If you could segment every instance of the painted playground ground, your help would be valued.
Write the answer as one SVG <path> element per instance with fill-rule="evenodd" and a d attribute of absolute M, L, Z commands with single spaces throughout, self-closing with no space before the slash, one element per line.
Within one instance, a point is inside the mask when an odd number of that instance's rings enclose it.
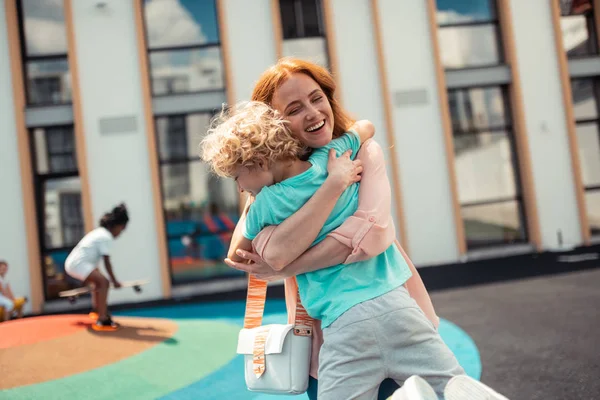
<path fill-rule="evenodd" d="M 120 331 L 99 333 L 89 328 L 91 321 L 84 314 L 35 317 L 0 324 L 0 399 L 20 400 L 25 399 L 169 399 L 213 399 L 268 400 L 289 399 L 289 396 L 277 396 L 248 392 L 245 386 L 242 357 L 235 353 L 238 333 L 243 323 L 244 302 L 219 302 L 217 303 L 189 304 L 123 311 L 113 314 L 122 325 Z M 441 320 L 440 333 L 468 374 L 478 379 L 481 374 L 481 362 L 476 345 L 462 329 L 449 321 Z M 284 302 L 279 300 L 267 301 L 264 323 L 284 323 L 286 319 Z M 305 400 L 308 396 L 302 395 L 294 398 Z"/>

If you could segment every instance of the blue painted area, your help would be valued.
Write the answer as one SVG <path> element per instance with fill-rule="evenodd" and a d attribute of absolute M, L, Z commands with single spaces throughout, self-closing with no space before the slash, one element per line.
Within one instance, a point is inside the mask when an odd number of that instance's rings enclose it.
<path fill-rule="evenodd" d="M 237 356 L 226 365 L 200 380 L 173 392 L 162 398 L 166 400 L 199 399 L 281 400 L 289 399 L 289 396 L 277 396 L 251 392 L 247 390 L 244 382 L 243 361 L 242 356 Z M 244 302 L 238 301 L 204 304 L 187 304 L 175 306 L 126 311 L 117 314 L 131 316 L 176 319 L 213 319 L 241 326 L 243 325 L 244 307 Z M 441 320 L 439 331 L 445 342 L 454 353 L 468 375 L 476 379 L 480 378 L 482 369 L 478 350 L 474 342 L 465 331 L 453 323 L 446 320 Z M 269 300 L 266 304 L 264 324 L 286 322 L 285 304 L 283 300 Z M 305 394 L 294 398 L 303 400 L 308 398 Z M 236 342 L 230 345 L 235 346 Z"/>

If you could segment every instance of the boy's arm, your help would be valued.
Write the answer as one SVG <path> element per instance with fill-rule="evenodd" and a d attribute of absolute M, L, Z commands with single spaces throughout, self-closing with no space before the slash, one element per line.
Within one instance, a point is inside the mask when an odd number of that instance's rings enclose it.
<path fill-rule="evenodd" d="M 261 253 L 275 270 L 283 268 L 305 251 L 315 240 L 336 203 L 339 197 L 348 186 L 359 179 L 359 175 L 362 171 L 362 163 L 350 160 L 349 151 L 337 159 L 334 152 L 330 149 L 328 164 L 329 174 L 324 183 L 309 200 L 305 205 L 279 225 L 263 229 L 269 229 L 268 241 L 260 240 L 266 236 L 262 232 L 254 239 L 255 247 L 257 239 L 262 243 Z M 240 242 L 247 212 L 248 204 L 236 227 L 227 257 L 233 261 Z M 274 243 L 268 247 L 267 243 Z"/>
<path fill-rule="evenodd" d="M 230 254 L 228 251 L 228 259 L 237 262 L 242 262 L 245 260 L 237 254 L 237 251 L 252 251 L 252 241 L 240 234 L 236 238 L 236 242 L 234 243 L 232 238 L 232 243 L 230 247 Z"/>

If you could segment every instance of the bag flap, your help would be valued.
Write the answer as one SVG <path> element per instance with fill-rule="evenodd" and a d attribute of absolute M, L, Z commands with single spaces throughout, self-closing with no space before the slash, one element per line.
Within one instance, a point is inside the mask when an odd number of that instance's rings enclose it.
<path fill-rule="evenodd" d="M 281 353 L 286 336 L 293 329 L 293 324 L 270 324 L 272 325 L 267 325 L 256 328 L 248 329 L 245 328 L 240 331 L 238 338 L 237 354 L 245 354 L 252 355 L 255 337 L 258 331 L 267 328 L 270 330 L 266 340 L 265 347 L 265 354 L 276 354 Z"/>

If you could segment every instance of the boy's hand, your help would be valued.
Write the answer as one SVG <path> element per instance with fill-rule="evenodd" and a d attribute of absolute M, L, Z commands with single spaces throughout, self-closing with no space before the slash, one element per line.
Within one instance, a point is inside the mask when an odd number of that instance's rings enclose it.
<path fill-rule="evenodd" d="M 115 280 L 113 280 L 113 284 L 114 288 L 116 288 L 117 289 L 122 287 L 122 284 L 119 282 Z"/>
<path fill-rule="evenodd" d="M 350 157 L 352 151 L 348 150 L 338 158 L 334 149 L 329 149 L 329 158 L 327 167 L 328 173 L 327 180 L 337 185 L 340 190 L 344 190 L 353 183 L 360 181 L 363 168 L 362 165 L 362 161 L 358 160 L 351 160 Z"/>

